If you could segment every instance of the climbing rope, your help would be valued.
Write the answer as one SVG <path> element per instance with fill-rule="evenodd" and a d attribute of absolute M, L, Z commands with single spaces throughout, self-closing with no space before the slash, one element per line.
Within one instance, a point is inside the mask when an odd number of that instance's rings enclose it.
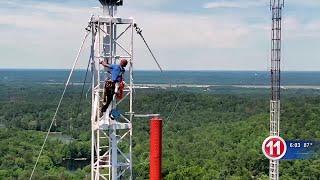
<path fill-rule="evenodd" d="M 74 71 L 76 65 L 78 61 L 79 57 L 81 53 L 85 42 L 90 32 L 88 31 L 87 31 L 82 42 L 79 50 L 72 67 L 67 80 L 63 91 L 58 104 L 50 125 L 46 135 L 44 141 L 42 145 L 36 161 L 35 163 L 31 174 L 29 180 L 31 180 L 33 176 L 35 170 L 37 166 L 39 160 L 43 151 L 45 145 L 49 135 L 52 127 L 55 121 L 56 117 L 61 105 L 65 94 L 69 83 L 72 75 Z"/>

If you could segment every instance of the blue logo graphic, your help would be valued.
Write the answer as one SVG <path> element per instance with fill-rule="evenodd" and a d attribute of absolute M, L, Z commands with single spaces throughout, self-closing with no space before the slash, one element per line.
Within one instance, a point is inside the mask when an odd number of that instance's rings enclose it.
<path fill-rule="evenodd" d="M 316 158 L 316 156 L 319 156 L 320 148 L 320 143 L 319 141 L 315 141 L 309 140 L 311 141 L 305 140 L 288 140 L 290 141 L 286 141 L 287 149 L 287 151 L 285 155 L 282 159 L 283 160 L 299 160 Z"/>

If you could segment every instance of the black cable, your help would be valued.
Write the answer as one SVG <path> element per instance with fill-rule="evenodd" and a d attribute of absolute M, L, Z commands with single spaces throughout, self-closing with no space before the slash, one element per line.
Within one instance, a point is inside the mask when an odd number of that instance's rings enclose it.
<path fill-rule="evenodd" d="M 143 35 L 142 34 L 142 29 L 137 26 L 137 24 L 134 24 L 134 26 L 136 30 L 137 34 L 141 35 L 140 36 L 144 42 L 149 51 L 157 65 L 161 72 L 163 72 L 163 71 L 155 56 L 152 51 L 150 47 L 146 41 Z"/>
<path fill-rule="evenodd" d="M 79 100 L 77 109 L 76 114 L 76 118 L 77 118 L 80 112 L 80 107 L 83 97 L 84 90 L 87 78 L 88 72 L 90 65 L 91 60 L 93 57 L 93 53 L 91 52 L 89 57 L 87 66 L 85 76 L 82 87 L 80 98 Z M 90 23 L 86 29 L 87 32 L 90 32 L 91 30 L 92 25 Z"/>
<path fill-rule="evenodd" d="M 80 97 L 76 113 L 76 117 L 78 117 L 80 111 L 80 107 L 83 97 L 84 90 L 87 78 L 89 68 L 92 56 L 93 55 L 90 55 L 87 66 L 85 76 L 83 83 Z"/>

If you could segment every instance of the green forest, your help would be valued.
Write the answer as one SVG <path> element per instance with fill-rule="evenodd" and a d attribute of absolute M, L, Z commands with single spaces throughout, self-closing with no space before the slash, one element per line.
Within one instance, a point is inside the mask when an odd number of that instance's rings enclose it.
<path fill-rule="evenodd" d="M 264 157 L 261 150 L 262 141 L 269 135 L 269 95 L 267 89 L 234 89 L 226 87 L 220 87 L 214 91 L 206 92 L 193 89 L 168 89 L 136 90 L 136 96 L 134 100 L 134 108 L 137 113 L 160 113 L 164 120 L 163 141 L 163 178 L 170 180 L 188 179 L 192 180 L 203 179 L 226 179 L 231 180 L 254 179 L 268 179 L 269 160 Z M 28 179 L 29 177 L 58 102 L 63 87 L 58 85 L 30 84 L 8 84 L 0 84 L 0 179 Z M 52 180 L 77 179 L 90 179 L 90 166 L 88 162 L 78 168 L 71 168 L 65 163 L 66 159 L 85 158 L 90 158 L 90 100 L 90 94 L 87 98 L 84 93 L 83 100 L 79 101 L 82 87 L 74 85 L 69 88 L 49 138 L 34 175 L 34 179 Z M 285 90 L 282 97 L 281 124 L 281 136 L 285 139 L 305 139 L 320 140 L 320 91 L 314 90 Z M 139 119 L 134 122 L 133 154 L 134 174 L 135 179 L 148 179 L 149 163 L 148 155 L 149 145 L 149 124 L 147 119 Z M 320 158 L 307 160 L 281 161 L 280 170 L 281 179 L 320 179 Z"/>

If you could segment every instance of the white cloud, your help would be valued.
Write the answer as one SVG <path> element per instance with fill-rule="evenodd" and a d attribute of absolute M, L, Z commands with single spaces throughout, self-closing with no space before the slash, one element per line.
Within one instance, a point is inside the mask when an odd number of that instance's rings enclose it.
<path fill-rule="evenodd" d="M 180 12 L 155 11 L 148 9 L 137 9 L 132 7 L 133 1 L 129 1 L 126 6 L 119 8 L 119 14 L 125 17 L 134 16 L 141 27 L 146 38 L 163 66 L 167 69 L 233 69 L 237 70 L 254 69 L 266 70 L 269 50 L 270 28 L 269 14 L 254 14 L 249 12 L 243 13 L 236 12 L 227 14 L 223 11 L 211 14 L 188 14 Z M 13 11 L 8 10 L 4 12 L 0 11 L 0 26 L 1 30 L 0 37 L 0 47 L 4 47 L 1 54 L 6 54 L 0 61 L 3 67 L 16 67 L 20 65 L 15 61 L 23 57 L 25 62 L 22 67 L 64 68 L 69 67 L 81 40 L 87 21 L 92 13 L 97 9 L 81 7 L 72 7 L 64 4 L 44 3 L 28 4 Z M 307 22 L 293 16 L 284 18 L 284 40 L 308 37 L 312 42 L 312 37 L 319 37 L 320 23 L 316 18 Z M 152 69 L 156 68 L 142 42 L 136 35 L 135 47 L 136 69 Z M 211 4 L 211 8 L 225 7 L 230 8 L 247 8 L 240 4 L 217 4 Z M 266 0 L 244 0 L 240 2 L 251 2 L 250 6 L 267 5 Z M 152 0 L 153 5 L 165 2 L 160 0 Z M 81 59 L 82 67 L 86 66 L 86 59 Z M 13 61 L 5 61 L 6 58 Z"/>
<path fill-rule="evenodd" d="M 172 0 L 131 0 L 129 1 L 124 1 L 124 4 L 130 6 L 157 6 L 163 4 L 164 4 L 171 1 Z"/>
<path fill-rule="evenodd" d="M 203 6 L 203 8 L 211 9 L 220 8 L 248 8 L 254 6 L 262 6 L 267 4 L 260 0 L 242 0 L 240 1 L 218 1 L 205 3 Z"/>
<path fill-rule="evenodd" d="M 309 21 L 305 22 L 306 21 L 299 20 L 299 18 L 294 16 L 290 16 L 292 17 L 288 17 L 284 18 L 284 22 L 282 23 L 284 24 L 283 28 L 284 32 L 283 32 L 287 38 L 293 39 L 300 38 L 312 38 L 310 39 L 316 38 L 320 38 L 320 32 L 319 34 L 320 28 L 320 21 L 318 20 Z"/>
<path fill-rule="evenodd" d="M 25 6 L 24 10 L 18 13 L 5 14 L 1 14 L 0 19 L 0 24 L 6 24 L 15 29 L 15 33 L 10 30 L 0 35 L 2 45 L 9 44 L 16 47 L 16 51 L 22 51 L 22 48 L 27 47 L 24 51 L 28 50 L 28 57 L 31 59 L 29 64 L 36 64 L 39 66 L 66 67 L 73 56 L 82 35 L 83 29 L 86 25 L 91 13 L 92 9 L 88 8 L 75 8 L 54 4 L 40 3 L 30 6 Z M 242 41 L 247 37 L 250 31 L 245 23 L 239 22 L 231 18 L 222 16 L 212 17 L 197 15 L 188 15 L 176 13 L 172 13 L 140 11 L 130 10 L 126 8 L 122 8 L 119 13 L 126 17 L 134 15 L 138 23 L 143 27 L 145 36 L 152 46 L 152 48 L 159 51 L 169 49 L 174 49 L 179 52 L 192 50 L 194 52 L 204 48 L 235 48 L 240 46 Z M 150 61 L 149 55 L 143 55 L 146 51 L 142 43 L 137 40 L 136 52 L 141 58 L 138 64 L 138 68 L 146 69 L 155 66 L 148 61 Z M 40 60 L 46 57 L 52 60 L 46 63 Z M 171 59 L 170 55 L 165 55 L 166 59 Z M 168 61 L 169 64 L 177 64 L 173 62 Z M 10 58 L 16 58 L 13 54 Z"/>
<path fill-rule="evenodd" d="M 237 2 L 209 2 L 211 3 L 207 3 L 202 6 L 207 9 L 222 8 L 247 8 L 249 5 Z"/>
<path fill-rule="evenodd" d="M 269 6 L 269 1 L 261 0 L 216 0 L 218 1 L 204 3 L 203 6 L 203 8 L 209 9 L 224 8 L 246 8 Z M 304 1 L 298 0 L 293 0 L 287 1 L 285 0 L 284 2 L 286 6 L 297 5 L 303 7 L 307 6 L 311 7 L 320 5 L 320 1 L 318 0 L 302 0 Z M 281 1 L 283 0 L 279 0 Z"/>
<path fill-rule="evenodd" d="M 291 0 L 289 1 L 285 1 L 285 4 L 289 5 L 292 4 L 304 6 L 315 6 L 320 5 L 320 1 L 318 0 L 302 0 L 304 1 L 298 0 Z"/>
<path fill-rule="evenodd" d="M 135 13 L 138 22 L 144 27 L 148 37 L 153 37 L 153 42 L 163 48 L 165 47 L 170 48 L 208 48 L 206 47 L 215 48 L 232 48 L 237 47 L 242 39 L 248 35 L 249 31 L 246 24 L 241 22 L 238 22 L 230 18 L 225 17 L 221 17 L 193 15 L 163 13 L 154 13 L 150 14 L 144 13 Z"/>

